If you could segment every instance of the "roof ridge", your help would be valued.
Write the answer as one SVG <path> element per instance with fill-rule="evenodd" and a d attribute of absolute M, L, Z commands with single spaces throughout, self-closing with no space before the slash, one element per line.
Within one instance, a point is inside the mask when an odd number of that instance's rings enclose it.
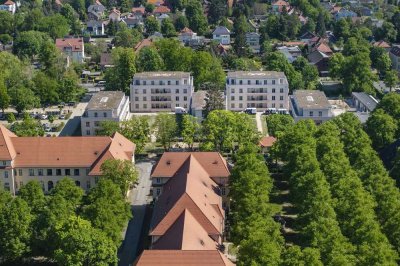
<path fill-rule="evenodd" d="M 14 144 L 12 142 L 11 138 L 8 134 L 8 133 L 11 133 L 13 135 L 12 137 L 17 137 L 14 133 L 7 129 L 4 125 L 0 125 L 0 130 L 1 134 L 0 135 L 2 136 L 4 140 L 5 146 L 9 155 L 12 161 L 13 158 L 12 153 L 12 152 L 7 144 L 7 139 L 5 138 L 8 138 L 11 143 L 10 143 L 13 148 L 15 153 L 16 153 L 14 146 Z M 4 133 L 5 132 L 7 133 L 7 135 Z"/>

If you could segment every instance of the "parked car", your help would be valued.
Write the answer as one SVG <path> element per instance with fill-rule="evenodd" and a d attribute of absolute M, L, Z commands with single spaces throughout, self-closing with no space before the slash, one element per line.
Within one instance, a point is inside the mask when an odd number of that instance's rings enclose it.
<path fill-rule="evenodd" d="M 100 81 L 96 83 L 95 87 L 104 87 L 106 85 L 106 81 Z"/>
<path fill-rule="evenodd" d="M 66 118 L 67 117 L 63 114 L 60 114 L 59 119 L 61 120 L 65 120 Z"/>
<path fill-rule="evenodd" d="M 290 112 L 286 109 L 278 109 L 278 113 L 281 114 L 283 114 L 288 115 L 289 113 Z"/>
<path fill-rule="evenodd" d="M 244 112 L 247 114 L 256 114 L 257 110 L 256 108 L 246 108 Z"/>
<path fill-rule="evenodd" d="M 268 115 L 272 114 L 276 114 L 277 112 L 276 108 L 267 108 L 264 112 L 263 114 Z"/>
<path fill-rule="evenodd" d="M 40 114 L 39 117 L 42 121 L 43 120 L 48 119 L 48 115 L 46 114 Z"/>
<path fill-rule="evenodd" d="M 47 132 L 51 132 L 51 128 L 52 129 L 50 125 L 46 123 L 42 125 L 44 130 Z"/>
<path fill-rule="evenodd" d="M 175 114 L 185 114 L 188 112 L 184 109 L 186 108 L 180 107 L 175 107 Z"/>

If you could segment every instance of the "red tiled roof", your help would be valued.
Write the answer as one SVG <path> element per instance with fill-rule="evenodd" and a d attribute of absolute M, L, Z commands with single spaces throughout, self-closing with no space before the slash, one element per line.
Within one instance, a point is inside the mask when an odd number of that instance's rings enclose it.
<path fill-rule="evenodd" d="M 17 136 L 2 125 L 0 125 L 0 160 L 8 161 L 14 159 L 16 155 L 16 153 L 13 145 L 11 139 Z"/>
<path fill-rule="evenodd" d="M 271 136 L 268 136 L 264 137 L 260 140 L 259 145 L 262 147 L 272 147 L 272 146 L 276 140 L 276 138 Z"/>
<path fill-rule="evenodd" d="M 62 51 L 66 48 L 69 47 L 73 48 L 72 49 L 72 51 L 82 51 L 83 49 L 84 43 L 82 38 L 59 38 L 61 39 L 56 39 L 56 47 Z"/>
<path fill-rule="evenodd" d="M 135 148 L 134 144 L 118 133 L 116 133 L 111 137 L 59 137 L 55 138 L 41 137 L 18 137 L 0 125 L 0 157 L 3 157 L 7 148 L 14 161 L 14 167 L 80 167 L 91 168 L 90 175 L 101 175 L 100 166 L 105 160 L 111 158 L 116 159 L 131 160 Z M 6 147 L 1 145 L 6 143 Z"/>
<path fill-rule="evenodd" d="M 152 173 L 152 177 L 173 177 L 190 155 L 193 155 L 205 170 L 210 177 L 228 177 L 230 173 L 225 160 L 218 152 L 165 152 L 162 156 L 154 169 Z"/>
<path fill-rule="evenodd" d="M 152 39 L 145 38 L 147 39 L 144 39 L 137 44 L 134 48 L 135 51 L 137 52 L 141 50 L 142 48 L 147 47 L 152 45 L 153 43 Z"/>
<path fill-rule="evenodd" d="M 317 44 L 317 47 L 316 47 L 318 51 L 322 52 L 328 55 L 331 55 L 333 52 L 329 46 L 324 42 L 320 42 L 321 43 Z"/>
<path fill-rule="evenodd" d="M 291 42 L 282 42 L 283 45 L 288 46 L 304 46 L 305 44 L 305 42 L 299 41 L 295 41 Z"/>
<path fill-rule="evenodd" d="M 114 8 L 113 8 L 110 13 L 111 14 L 112 13 L 116 13 L 114 14 L 120 15 L 121 13 L 118 9 Z"/>
<path fill-rule="evenodd" d="M 147 3 L 150 4 L 157 6 L 166 4 L 165 3 L 165 1 L 163 0 L 147 0 Z"/>
<path fill-rule="evenodd" d="M 185 27 L 179 32 L 182 33 L 193 33 L 193 32 L 190 28 L 186 27 Z"/>
<path fill-rule="evenodd" d="M 159 6 L 155 8 L 153 12 L 154 14 L 158 13 L 163 14 L 170 13 L 171 11 L 168 7 L 164 6 Z"/>
<path fill-rule="evenodd" d="M 135 7 L 137 8 L 132 8 L 131 12 L 134 13 L 139 13 L 144 14 L 145 12 L 145 8 L 143 7 Z"/>
<path fill-rule="evenodd" d="M 15 3 L 13 1 L 9 0 L 5 2 L 4 5 L 15 5 Z"/>
<path fill-rule="evenodd" d="M 217 185 L 210 177 L 207 172 L 202 166 L 195 156 L 190 154 L 175 174 L 163 187 L 163 191 L 156 204 L 154 212 L 150 235 L 155 236 L 160 236 L 165 234 L 167 230 L 171 227 L 182 213 L 187 209 L 191 213 L 206 232 L 210 235 L 222 235 L 224 215 L 222 209 L 220 196 L 216 193 Z M 217 208 L 213 205 L 217 205 Z"/>
<path fill-rule="evenodd" d="M 234 264 L 230 261 L 222 254 L 217 250 L 175 250 L 144 250 L 140 257 L 132 264 L 138 266 L 233 266 Z"/>
<path fill-rule="evenodd" d="M 280 0 L 273 2 L 272 5 L 283 6 L 289 6 L 291 5 L 287 2 L 283 0 Z"/>
<path fill-rule="evenodd" d="M 382 40 L 374 43 L 373 42 L 373 46 L 377 47 L 386 48 L 390 48 L 391 46 L 386 42 Z"/>

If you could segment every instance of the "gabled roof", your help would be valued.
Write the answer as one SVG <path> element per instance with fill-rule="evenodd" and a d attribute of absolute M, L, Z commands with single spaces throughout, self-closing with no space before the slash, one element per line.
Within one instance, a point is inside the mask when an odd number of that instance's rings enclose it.
<path fill-rule="evenodd" d="M 151 176 L 153 177 L 173 177 L 191 155 L 198 161 L 205 170 L 210 177 L 228 177 L 230 173 L 225 160 L 220 153 L 216 152 L 165 152 L 162 156 L 154 169 Z"/>
<path fill-rule="evenodd" d="M 153 12 L 155 14 L 166 14 L 171 12 L 171 11 L 168 7 L 164 6 L 159 6 L 155 8 Z"/>
<path fill-rule="evenodd" d="M 152 39 L 147 38 L 145 39 L 144 39 L 137 44 L 136 45 L 134 48 L 135 51 L 137 52 L 141 50 L 142 48 L 147 47 L 152 45 L 153 43 Z"/>
<path fill-rule="evenodd" d="M 324 42 L 321 42 L 317 44 L 316 47 L 317 50 L 327 55 L 329 55 L 333 53 L 333 52 L 329 46 Z"/>
<path fill-rule="evenodd" d="M 185 210 L 189 210 L 190 212 L 208 235 L 221 235 L 224 217 L 224 213 L 222 209 L 220 196 L 217 194 L 218 190 L 217 184 L 209 177 L 207 172 L 193 155 L 190 155 L 181 166 L 178 171 L 163 187 L 163 191 L 155 205 L 153 219 L 151 225 L 150 235 L 155 236 L 163 236 L 167 231 L 177 220 Z"/>
<path fill-rule="evenodd" d="M 74 167 L 91 168 L 90 174 L 97 175 L 101 175 L 100 166 L 108 158 L 127 160 L 131 160 L 135 148 L 134 144 L 118 133 L 116 133 L 111 137 L 59 137 L 55 138 L 43 137 L 17 137 L 3 126 L 0 124 L 0 160 L 9 160 L 14 159 L 14 167 Z"/>
<path fill-rule="evenodd" d="M 375 42 L 374 41 L 373 46 L 377 47 L 386 48 L 390 48 L 391 46 L 386 42 L 382 40 L 380 41 Z"/>
<path fill-rule="evenodd" d="M 186 27 L 185 27 L 179 32 L 182 33 L 193 34 L 193 32 L 190 28 Z"/>
<path fill-rule="evenodd" d="M 314 51 L 307 56 L 307 58 L 311 64 L 315 64 L 326 58 L 329 58 L 329 56 L 325 54 L 324 53 L 317 50 Z"/>
<path fill-rule="evenodd" d="M 309 31 L 305 32 L 302 36 L 301 34 L 300 39 L 311 39 L 317 37 L 316 34 L 313 33 Z"/>
<path fill-rule="evenodd" d="M 133 8 L 132 8 L 131 12 L 134 13 L 139 13 L 144 14 L 145 12 L 145 8 L 143 7 L 135 7 Z"/>
<path fill-rule="evenodd" d="M 18 137 L 16 135 L 2 125 L 0 125 L 0 160 L 8 161 L 14 159 L 16 155 L 16 152 L 12 143 L 11 138 L 16 137 Z"/>
<path fill-rule="evenodd" d="M 230 32 L 226 27 L 222 26 L 218 26 L 213 32 L 212 34 L 215 35 L 230 35 Z"/>
<path fill-rule="evenodd" d="M 271 136 L 266 136 L 260 139 L 262 140 L 259 141 L 259 145 L 262 147 L 272 147 L 272 146 L 276 141 L 277 139 L 275 137 Z"/>
<path fill-rule="evenodd" d="M 287 2 L 283 0 L 278 0 L 274 2 L 273 1 L 272 5 L 281 6 L 289 6 L 291 5 Z"/>
<path fill-rule="evenodd" d="M 204 266 L 233 266 L 234 264 L 225 257 L 222 253 L 217 250 L 175 250 L 144 250 L 140 257 L 132 265 L 139 266 Z"/>
<path fill-rule="evenodd" d="M 62 51 L 66 48 L 69 47 L 70 47 L 74 52 L 83 51 L 83 49 L 84 43 L 82 38 L 59 38 L 61 39 L 56 39 L 56 47 Z"/>
<path fill-rule="evenodd" d="M 9 0 L 8 0 L 3 4 L 6 5 L 15 5 L 15 3 L 13 1 Z"/>
<path fill-rule="evenodd" d="M 189 250 L 212 250 L 217 249 L 217 244 L 207 233 L 202 227 L 201 225 L 191 213 L 188 209 L 185 209 L 172 226 L 152 245 L 152 249 L 161 249 L 168 250 L 166 249 Z"/>

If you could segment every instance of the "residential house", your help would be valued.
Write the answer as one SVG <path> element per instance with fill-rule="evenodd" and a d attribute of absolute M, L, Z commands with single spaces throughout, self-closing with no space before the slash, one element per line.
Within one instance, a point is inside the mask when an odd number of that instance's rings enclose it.
<path fill-rule="evenodd" d="M 201 170 L 203 172 L 202 176 L 208 179 L 207 183 L 210 181 L 216 184 L 215 187 L 222 197 L 221 204 L 223 209 L 229 206 L 228 193 L 228 187 L 230 172 L 226 161 L 219 152 L 165 152 L 162 156 L 153 170 L 151 174 L 153 193 L 153 199 L 158 200 L 169 189 L 168 184 L 178 176 L 179 170 L 183 168 L 185 164 L 190 163 L 194 160 L 201 166 L 198 173 L 199 175 Z"/>
<path fill-rule="evenodd" d="M 174 112 L 176 107 L 182 107 L 189 111 L 192 95 L 194 91 L 193 78 L 189 72 L 182 72 L 174 71 L 168 72 L 148 72 L 136 73 L 130 86 L 131 110 L 133 112 Z"/>
<path fill-rule="evenodd" d="M 272 11 L 275 13 L 280 13 L 284 11 L 284 10 L 289 11 L 291 8 L 289 2 L 282 0 L 277 0 L 271 4 L 272 8 Z"/>
<path fill-rule="evenodd" d="M 312 40 L 312 39 L 317 37 L 317 35 L 309 31 L 306 32 L 302 35 L 300 36 L 300 40 L 305 43 L 309 44 L 310 40 Z"/>
<path fill-rule="evenodd" d="M 126 160 L 134 162 L 134 158 L 135 144 L 130 141 L 118 133 L 113 134 L 113 136 L 79 137 L 18 137 L 2 125 L 0 125 L 0 182 L 4 189 L 10 191 L 13 196 L 29 181 L 34 180 L 39 181 L 45 193 L 51 191 L 62 178 L 67 177 L 75 181 L 75 184 L 85 190 L 88 190 L 96 185 L 102 174 L 100 167 L 105 160 L 110 159 L 115 159 Z"/>
<path fill-rule="evenodd" d="M 287 59 L 290 63 L 293 63 L 297 58 L 298 57 L 302 55 L 302 53 L 301 49 L 297 46 L 289 47 L 285 46 L 281 46 L 276 48 L 278 52 L 282 53 Z"/>
<path fill-rule="evenodd" d="M 364 7 L 366 6 L 360 8 L 360 12 L 361 16 L 371 17 L 373 14 L 372 8 L 371 10 L 369 7 Z"/>
<path fill-rule="evenodd" d="M 379 102 L 379 101 L 372 96 L 367 94 L 363 92 L 352 92 L 352 99 L 353 105 L 356 109 L 358 112 L 369 113 L 373 111 L 376 107 Z"/>
<path fill-rule="evenodd" d="M 324 53 L 319 51 L 320 50 L 315 50 L 308 55 L 307 58 L 310 63 L 311 64 L 316 66 L 318 70 L 320 76 L 323 77 L 328 76 L 329 70 L 329 60 L 330 56 L 329 56 Z"/>
<path fill-rule="evenodd" d="M 167 14 L 162 14 L 156 17 L 156 18 L 159 23 L 162 24 L 163 20 L 168 19 L 171 17 Z"/>
<path fill-rule="evenodd" d="M 139 52 L 142 48 L 152 46 L 153 44 L 153 40 L 151 39 L 148 38 L 144 39 L 137 44 L 136 44 L 134 48 L 135 52 Z"/>
<path fill-rule="evenodd" d="M 249 47 L 253 53 L 260 53 L 260 34 L 259 34 L 256 32 L 249 32 L 245 34 L 246 38 L 246 43 Z"/>
<path fill-rule="evenodd" d="M 345 8 L 341 8 L 340 10 L 334 12 L 333 14 L 335 21 L 337 21 L 343 18 L 353 18 L 357 17 L 357 14 L 354 12 Z"/>
<path fill-rule="evenodd" d="M 59 38 L 61 39 L 56 39 L 56 46 L 67 58 L 67 65 L 69 65 L 69 62 L 72 61 L 78 63 L 83 63 L 85 58 L 83 38 Z"/>
<path fill-rule="evenodd" d="M 199 90 L 195 92 L 194 92 L 192 96 L 192 99 L 190 107 L 190 114 L 200 120 L 202 120 L 204 116 L 203 111 L 204 107 L 206 106 L 206 102 L 207 92 L 203 90 Z"/>
<path fill-rule="evenodd" d="M 171 13 L 171 10 L 166 6 L 158 6 L 152 11 L 153 15 L 157 18 L 161 16 L 161 15 L 165 15 Z"/>
<path fill-rule="evenodd" d="M 230 32 L 226 27 L 222 26 L 217 26 L 215 30 L 214 30 L 212 34 L 213 34 L 213 40 L 218 41 L 220 44 L 225 45 L 230 45 Z"/>
<path fill-rule="evenodd" d="M 315 51 L 316 50 L 325 54 L 328 56 L 332 56 L 333 54 L 333 52 L 329 46 L 326 41 L 321 39 L 320 41 L 313 46 L 312 45 L 311 51 Z"/>
<path fill-rule="evenodd" d="M 122 21 L 121 20 L 121 12 L 115 8 L 113 8 L 110 13 L 109 16 L 109 20 L 116 22 Z"/>
<path fill-rule="evenodd" d="M 301 24 L 303 26 L 308 22 L 308 18 L 303 16 L 301 13 L 298 17 Z"/>
<path fill-rule="evenodd" d="M 86 108 L 84 113 L 81 118 L 81 128 L 82 136 L 91 136 L 95 135 L 97 130 L 101 129 L 101 122 L 106 121 L 114 121 L 119 122 L 124 121 L 128 119 L 130 115 L 129 110 L 129 97 L 122 92 L 118 91 L 100 91 L 93 95 Z"/>
<path fill-rule="evenodd" d="M 101 2 L 97 0 L 95 3 L 90 5 L 87 9 L 88 19 L 91 20 L 100 20 L 104 17 L 104 13 L 106 9 L 101 3 Z"/>
<path fill-rule="evenodd" d="M 136 28 L 136 27 L 144 25 L 144 20 L 143 16 L 139 13 L 133 13 L 135 14 L 130 14 L 130 15 L 122 19 L 122 22 L 126 24 L 128 28 Z"/>
<path fill-rule="evenodd" d="M 392 62 L 392 69 L 394 69 L 400 72 L 400 47 L 398 46 L 393 46 L 390 51 L 389 54 L 389 56 Z"/>
<path fill-rule="evenodd" d="M 374 42 L 372 45 L 375 47 L 379 47 L 384 49 L 385 51 L 390 52 L 391 48 L 391 46 L 386 42 L 382 40 L 380 41 Z"/>
<path fill-rule="evenodd" d="M 157 6 L 161 6 L 165 5 L 165 1 L 163 0 L 147 0 L 146 3 L 149 4 L 153 5 L 157 7 Z"/>
<path fill-rule="evenodd" d="M 4 3 L 5 4 L 0 5 L 0 11 L 7 11 L 13 14 L 15 14 L 17 7 L 16 3 L 12 2 L 14 1 L 8 0 Z"/>
<path fill-rule="evenodd" d="M 180 32 L 178 36 L 179 39 L 182 43 L 186 44 L 191 40 L 197 37 L 197 33 L 194 32 L 190 29 L 186 27 L 180 31 Z"/>
<path fill-rule="evenodd" d="M 325 95 L 325 93 L 321 91 L 317 90 L 295 90 L 290 100 L 292 115 L 295 121 L 296 122 L 303 119 L 311 119 L 317 124 L 319 124 L 332 118 L 333 118 L 332 107 Z"/>
<path fill-rule="evenodd" d="M 98 20 L 91 20 L 87 22 L 86 32 L 92 36 L 103 35 L 105 35 L 105 25 L 104 21 Z"/>
<path fill-rule="evenodd" d="M 131 13 L 132 14 L 137 14 L 143 16 L 144 16 L 145 12 L 145 7 L 141 6 L 142 7 L 136 7 L 132 8 Z"/>
<path fill-rule="evenodd" d="M 225 93 L 226 95 L 226 109 L 233 111 L 242 111 L 246 108 L 258 108 L 262 110 L 269 108 L 277 108 L 289 110 L 289 105 L 288 98 L 289 88 L 287 78 L 283 72 L 269 71 L 236 71 L 232 72 L 228 72 L 227 76 Z"/>
<path fill-rule="evenodd" d="M 102 69 L 103 70 L 107 69 L 105 68 L 113 67 L 114 65 L 112 58 L 112 54 L 108 52 L 104 53 L 102 53 L 100 59 L 100 66 Z"/>

